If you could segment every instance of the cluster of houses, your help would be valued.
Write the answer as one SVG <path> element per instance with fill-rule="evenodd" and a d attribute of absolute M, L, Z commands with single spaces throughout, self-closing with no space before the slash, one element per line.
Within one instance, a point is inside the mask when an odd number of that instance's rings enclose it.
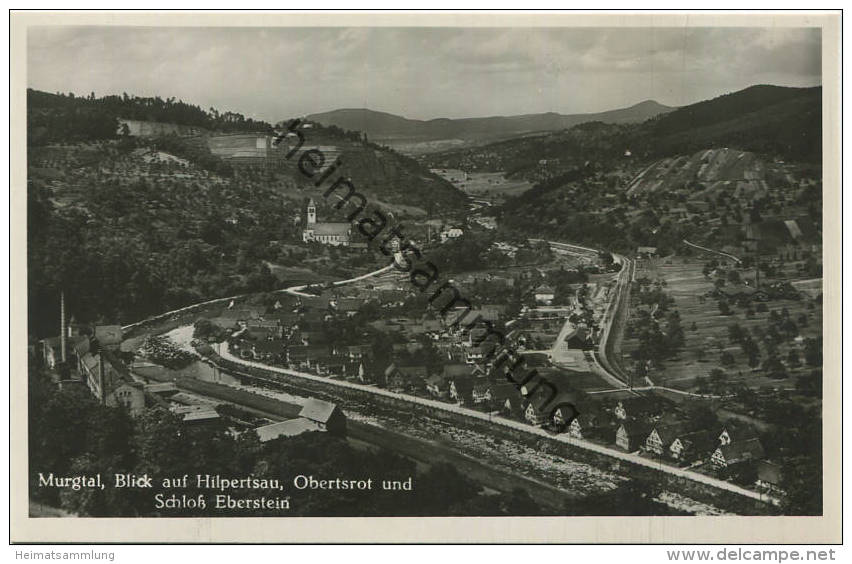
<path fill-rule="evenodd" d="M 756 473 L 759 486 L 767 490 L 779 492 L 782 474 L 780 466 L 766 459 L 764 449 L 757 432 L 749 425 L 732 421 L 708 427 L 706 423 L 692 420 L 686 415 L 679 414 L 672 404 L 656 396 L 637 396 L 606 403 L 585 403 L 585 409 L 569 425 L 566 432 L 575 438 L 613 444 L 622 450 L 635 453 L 663 462 L 702 469 L 709 472 L 727 475 L 749 473 L 743 471 L 750 470 Z"/>
<path fill-rule="evenodd" d="M 384 366 L 368 369 L 374 356 L 373 343 L 366 336 L 361 343 L 354 335 L 344 339 L 331 339 L 327 330 L 330 324 L 356 315 L 368 306 L 387 311 L 387 315 L 368 322 L 374 333 L 394 333 L 395 337 L 392 349 L 395 357 L 411 356 L 421 350 L 427 342 L 437 349 L 443 360 L 473 365 L 482 359 L 486 351 L 478 341 L 481 336 L 478 330 L 464 332 L 459 326 L 454 326 L 456 311 L 451 311 L 443 318 L 435 312 L 411 316 L 404 314 L 392 315 L 391 309 L 402 307 L 412 292 L 402 289 L 377 289 L 351 296 L 340 293 L 318 296 L 299 296 L 295 303 L 283 306 L 279 300 L 270 312 L 243 306 L 225 310 L 220 315 L 208 320 L 215 326 L 232 334 L 230 339 L 234 352 L 243 358 L 285 365 L 294 369 L 308 370 L 322 375 L 332 374 L 377 383 Z M 497 325 L 506 319 L 506 305 L 487 304 L 473 309 L 460 309 L 458 315 L 474 317 Z"/>
<path fill-rule="evenodd" d="M 121 326 L 111 325 L 97 325 L 91 328 L 76 324 L 72 321 L 64 329 L 60 336 L 40 340 L 42 364 L 55 373 L 59 387 L 84 384 L 99 402 L 109 406 L 125 406 L 134 416 L 144 410 L 146 405 L 143 385 L 133 379 L 119 355 L 119 348 L 123 338 Z"/>
<path fill-rule="evenodd" d="M 128 364 L 127 354 L 120 350 L 125 335 L 120 325 L 100 325 L 88 326 L 75 323 L 73 319 L 67 324 L 62 320 L 62 333 L 58 336 L 40 340 L 38 354 L 33 360 L 46 367 L 59 388 L 82 386 L 87 389 L 98 402 L 106 406 L 123 408 L 132 416 L 137 416 L 152 407 L 163 407 L 170 410 L 188 423 L 201 423 L 218 419 L 219 415 L 212 404 L 197 401 L 197 397 L 180 393 L 174 383 L 161 377 L 167 371 L 161 366 L 137 361 Z"/>
<path fill-rule="evenodd" d="M 359 370 L 363 373 L 373 355 L 372 345 L 366 342 L 345 344 L 333 343 L 324 329 L 324 325 L 328 320 L 352 317 L 367 303 L 367 299 L 354 297 L 300 296 L 293 307 L 283 307 L 279 300 L 270 313 L 248 307 L 227 309 L 218 316 L 209 320 L 214 326 L 232 333 L 231 344 L 234 351 L 241 357 L 313 372 L 321 375 L 336 374 L 347 377 L 357 374 Z M 380 299 L 387 303 L 394 303 L 403 298 L 395 293 L 381 295 Z"/>

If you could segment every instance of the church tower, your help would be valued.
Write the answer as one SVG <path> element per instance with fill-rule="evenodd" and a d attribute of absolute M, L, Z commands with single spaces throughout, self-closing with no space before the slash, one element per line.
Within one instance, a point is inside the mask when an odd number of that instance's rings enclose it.
<path fill-rule="evenodd" d="M 308 204 L 307 211 L 307 224 L 312 225 L 316 223 L 316 209 L 315 204 L 313 199 L 311 198 Z"/>

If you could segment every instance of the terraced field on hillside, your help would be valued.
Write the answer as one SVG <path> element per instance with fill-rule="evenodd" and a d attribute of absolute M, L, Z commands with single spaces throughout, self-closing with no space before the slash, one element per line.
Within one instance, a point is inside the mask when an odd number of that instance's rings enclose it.
<path fill-rule="evenodd" d="M 753 153 L 729 149 L 710 149 L 689 155 L 662 159 L 653 163 L 645 169 L 632 181 L 627 190 L 628 195 L 635 196 L 646 193 L 669 192 L 676 190 L 688 190 L 690 199 L 703 199 L 717 196 L 722 193 L 728 193 L 735 198 L 752 198 L 764 195 L 769 188 L 766 181 L 767 171 L 772 167 Z"/>

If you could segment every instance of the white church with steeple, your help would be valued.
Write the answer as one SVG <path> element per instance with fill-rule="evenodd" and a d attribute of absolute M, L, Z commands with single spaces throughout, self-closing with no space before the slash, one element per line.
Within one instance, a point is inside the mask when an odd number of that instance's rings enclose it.
<path fill-rule="evenodd" d="M 307 243 L 313 241 L 328 245 L 341 246 L 349 246 L 351 237 L 351 225 L 348 223 L 333 223 L 317 222 L 316 206 L 314 200 L 310 199 L 307 208 L 306 218 L 307 216 L 306 226 L 303 232 L 303 241 Z"/>

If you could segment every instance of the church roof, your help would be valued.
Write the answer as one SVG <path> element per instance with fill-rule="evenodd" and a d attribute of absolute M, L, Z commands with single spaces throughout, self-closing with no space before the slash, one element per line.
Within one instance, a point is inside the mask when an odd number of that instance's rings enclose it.
<path fill-rule="evenodd" d="M 352 228 L 349 223 L 316 223 L 308 227 L 308 230 L 312 230 L 315 236 L 330 236 L 334 235 L 343 236 L 347 236 Z"/>

